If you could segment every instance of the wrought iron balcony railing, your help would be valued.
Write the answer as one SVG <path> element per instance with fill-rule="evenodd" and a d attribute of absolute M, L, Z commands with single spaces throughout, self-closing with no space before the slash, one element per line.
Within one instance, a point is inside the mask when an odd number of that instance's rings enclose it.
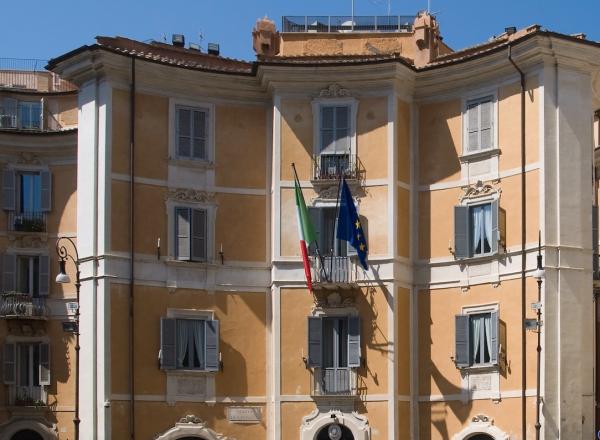
<path fill-rule="evenodd" d="M 46 212 L 27 212 L 21 213 L 9 212 L 9 230 L 19 232 L 46 232 Z"/>
<path fill-rule="evenodd" d="M 47 406 L 47 394 L 45 391 L 43 386 L 31 386 L 9 385 L 8 388 L 8 404 L 16 406 Z"/>
<path fill-rule="evenodd" d="M 284 16 L 282 19 L 282 32 L 294 32 L 299 33 L 308 32 L 312 33 L 317 32 L 325 33 L 340 32 L 412 32 L 415 15 L 409 15 L 401 16 L 393 15 L 385 16 Z"/>
<path fill-rule="evenodd" d="M 355 369 L 346 367 L 347 368 L 314 368 L 312 378 L 313 378 L 312 391 L 312 396 L 354 396 L 358 395 L 357 376 Z"/>
<path fill-rule="evenodd" d="M 6 293 L 0 294 L 0 317 L 8 319 L 43 319 L 47 318 L 48 314 L 45 297 L 33 297 L 29 294 L 25 293 L 10 292 Z"/>
<path fill-rule="evenodd" d="M 324 181 L 339 180 L 342 176 L 347 180 L 355 180 L 359 178 L 359 161 L 356 155 L 350 154 L 322 154 L 313 156 L 313 166 L 312 181 Z"/>
<path fill-rule="evenodd" d="M 312 271 L 313 287 L 317 289 L 322 288 L 350 288 L 354 287 L 356 282 L 358 269 L 356 264 L 347 256 L 323 256 L 322 258 L 316 257 L 312 257 Z"/>

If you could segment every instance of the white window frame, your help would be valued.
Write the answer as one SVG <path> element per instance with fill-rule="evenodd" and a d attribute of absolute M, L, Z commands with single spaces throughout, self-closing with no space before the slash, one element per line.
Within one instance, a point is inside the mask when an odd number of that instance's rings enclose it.
<path fill-rule="evenodd" d="M 350 150 L 349 154 L 356 155 L 357 145 L 357 120 L 358 102 L 355 98 L 349 97 L 347 98 L 317 98 L 312 101 L 313 123 L 313 153 L 316 157 L 321 154 L 321 111 L 323 107 L 338 106 L 348 106 L 350 110 L 349 113 L 349 132 Z"/>
<path fill-rule="evenodd" d="M 495 201 L 498 201 L 498 207 L 499 205 L 499 193 L 492 193 L 492 194 L 471 199 L 464 199 L 461 204 L 461 205 L 469 208 L 469 234 L 472 234 L 471 226 L 471 221 L 470 208 L 473 207 L 488 204 L 490 204 Z M 468 259 L 473 259 L 489 257 L 496 255 L 500 253 L 500 244 L 498 244 L 498 253 L 491 252 L 478 254 L 472 254 L 472 249 L 469 249 L 470 254 Z M 501 213 L 498 213 L 498 219 L 500 218 L 499 215 Z"/>
<path fill-rule="evenodd" d="M 198 203 L 181 201 L 174 199 L 169 199 L 166 203 L 167 214 L 168 238 L 168 252 L 169 260 L 173 262 L 204 264 L 214 261 L 215 256 L 215 251 L 214 240 L 217 208 L 216 204 L 206 203 Z M 202 261 L 185 261 L 177 259 L 176 250 L 176 245 L 175 226 L 176 222 L 175 209 L 180 208 L 200 209 L 206 211 L 207 232 L 206 241 L 206 260 Z"/>
<path fill-rule="evenodd" d="M 174 98 L 170 98 L 169 101 L 169 159 L 181 163 L 210 164 L 214 163 L 215 157 L 215 105 L 209 102 Z M 177 133 L 177 112 L 178 108 L 185 108 L 207 111 L 207 128 L 206 151 L 206 158 L 182 157 L 178 155 L 177 148 L 178 144 Z"/>
<path fill-rule="evenodd" d="M 476 159 L 497 153 L 498 147 L 498 93 L 496 89 L 493 90 L 477 91 L 462 98 L 462 153 L 461 157 L 465 159 Z M 468 146 L 468 106 L 472 103 L 485 101 L 491 97 L 492 111 L 492 138 L 490 148 L 483 150 L 469 151 Z"/>

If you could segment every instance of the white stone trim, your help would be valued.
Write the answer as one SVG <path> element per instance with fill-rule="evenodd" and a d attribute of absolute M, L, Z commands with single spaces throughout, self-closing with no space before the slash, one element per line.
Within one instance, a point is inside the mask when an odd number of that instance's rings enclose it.
<path fill-rule="evenodd" d="M 452 437 L 452 440 L 467 440 L 477 434 L 485 434 L 491 436 L 495 440 L 510 440 L 510 435 L 504 432 L 494 425 L 493 419 L 489 418 L 484 415 L 478 415 L 474 417 L 469 425 L 457 434 Z"/>
<path fill-rule="evenodd" d="M 4 439 L 10 439 L 21 430 L 32 430 L 41 436 L 43 440 L 58 440 L 57 425 L 49 423 L 45 418 L 36 415 L 32 415 L 31 418 L 18 418 L 14 417 L 9 420 L 0 426 L 0 436 Z"/>
<path fill-rule="evenodd" d="M 314 440 L 321 429 L 326 426 L 334 422 L 349 428 L 355 440 L 370 440 L 371 436 L 371 430 L 367 418 L 354 411 L 350 413 L 346 413 L 338 410 L 331 410 L 327 412 L 322 412 L 316 408 L 311 414 L 303 418 L 302 424 L 300 430 L 300 440 Z"/>
<path fill-rule="evenodd" d="M 154 440 L 175 440 L 183 438 L 194 437 L 204 440 L 232 440 L 222 434 L 218 433 L 207 427 L 206 423 L 192 415 L 188 415 L 180 420 L 175 426 L 159 436 Z"/>

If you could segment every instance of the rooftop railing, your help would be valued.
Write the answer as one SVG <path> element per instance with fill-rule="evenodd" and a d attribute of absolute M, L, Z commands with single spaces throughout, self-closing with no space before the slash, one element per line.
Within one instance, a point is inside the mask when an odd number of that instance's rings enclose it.
<path fill-rule="evenodd" d="M 412 32 L 413 24 L 415 19 L 414 15 L 399 16 L 393 15 L 385 16 L 284 16 L 282 19 L 282 32 L 290 32 L 294 33 L 313 32 L 329 33 L 336 32 Z"/>
<path fill-rule="evenodd" d="M 5 88 L 19 90 L 33 90 L 41 92 L 64 92 L 73 91 L 77 89 L 75 85 L 63 79 L 58 75 L 45 69 L 47 62 L 46 60 L 32 59 L 8 58 L 0 58 L 0 88 Z"/>

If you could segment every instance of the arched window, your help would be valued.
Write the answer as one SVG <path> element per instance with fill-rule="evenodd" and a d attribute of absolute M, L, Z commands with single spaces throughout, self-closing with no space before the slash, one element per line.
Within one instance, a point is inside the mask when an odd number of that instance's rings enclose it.
<path fill-rule="evenodd" d="M 11 438 L 11 440 L 43 440 L 43 438 L 40 434 L 35 431 L 27 429 L 18 432 L 14 434 Z"/>

